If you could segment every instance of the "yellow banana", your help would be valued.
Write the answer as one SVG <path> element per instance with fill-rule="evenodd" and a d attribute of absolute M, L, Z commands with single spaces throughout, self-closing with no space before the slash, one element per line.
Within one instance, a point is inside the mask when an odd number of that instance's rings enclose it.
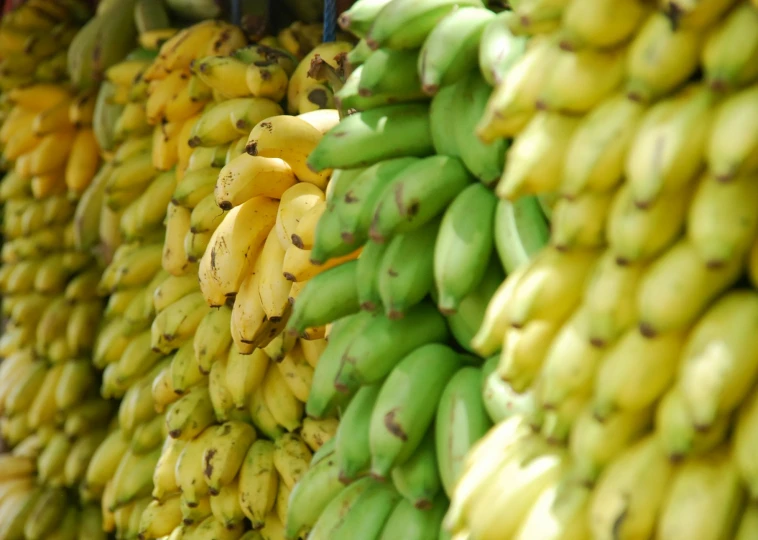
<path fill-rule="evenodd" d="M 256 197 L 229 211 L 211 238 L 210 243 L 200 262 L 199 276 L 201 291 L 210 306 L 219 306 L 224 304 L 228 298 L 235 295 L 265 239 L 275 222 L 277 204 L 275 200 L 263 197 Z"/>
<path fill-rule="evenodd" d="M 203 198 L 192 210 L 190 221 L 190 231 L 193 233 L 212 233 L 216 229 L 223 219 L 225 215 L 225 211 L 220 208 L 217 204 L 214 194 L 210 193 Z"/>
<path fill-rule="evenodd" d="M 210 498 L 211 510 L 214 517 L 228 529 L 233 529 L 242 523 L 245 518 L 245 515 L 240 505 L 239 498 L 239 482 L 237 477 L 232 482 L 222 487 L 217 495 Z"/>
<path fill-rule="evenodd" d="M 168 206 L 165 221 L 166 230 L 165 239 L 162 250 L 162 268 L 169 272 L 172 276 L 181 276 L 185 274 L 191 265 L 187 259 L 184 247 L 184 237 L 189 232 L 190 226 L 190 218 L 191 214 L 190 210 L 172 202 Z"/>
<path fill-rule="evenodd" d="M 306 122 L 294 116 L 277 115 L 269 118 L 255 125 L 248 138 L 246 149 L 248 154 L 282 159 L 288 163 L 299 180 L 311 183 L 322 189 L 326 186 L 331 170 L 325 170 L 316 174 L 307 167 L 307 157 L 323 137 L 322 133 Z"/>
<path fill-rule="evenodd" d="M 282 320 L 289 311 L 291 307 L 289 303 L 289 292 L 293 283 L 285 278 L 282 270 L 285 251 L 281 243 L 281 236 L 276 226 L 269 233 L 255 266 L 259 275 L 256 278 L 260 304 L 267 318 L 273 322 Z M 282 208 L 281 203 L 279 207 L 280 213 Z"/>
<path fill-rule="evenodd" d="M 281 101 L 287 93 L 289 78 L 286 70 L 278 63 L 272 62 L 261 65 L 261 62 L 254 62 L 246 66 L 245 83 L 249 93 L 256 97 L 270 99 L 276 102 Z"/>
<path fill-rule="evenodd" d="M 216 201 L 220 208 L 227 210 L 239 205 L 256 196 L 266 196 L 276 199 L 280 199 L 285 191 L 296 184 L 297 180 L 291 168 L 287 162 L 278 158 L 267 158 L 244 153 L 230 160 L 219 172 L 214 192 Z"/>
<path fill-rule="evenodd" d="M 168 353 L 176 349 L 192 337 L 202 319 L 210 309 L 205 302 L 202 294 L 198 292 L 188 294 L 169 306 L 158 314 L 153 321 L 151 328 L 151 348 Z"/>
<path fill-rule="evenodd" d="M 232 311 L 228 306 L 220 306 L 219 308 L 209 309 L 197 327 L 193 339 L 194 359 L 201 373 L 209 373 L 212 365 L 216 358 L 226 353 L 231 344 L 232 340 L 229 330 L 231 321 Z"/>
<path fill-rule="evenodd" d="M 166 437 L 163 443 L 160 457 L 153 472 L 153 488 L 152 495 L 154 499 L 161 501 L 180 491 L 175 471 L 178 459 L 187 444 L 187 441 Z"/>
<path fill-rule="evenodd" d="M 202 386 L 196 386 L 171 405 L 166 414 L 166 420 L 169 436 L 186 440 L 193 439 L 215 421 L 213 410 L 208 389 Z"/>
<path fill-rule="evenodd" d="M 206 429 L 187 442 L 181 452 L 176 462 L 175 469 L 176 481 L 181 491 L 182 500 L 191 508 L 198 506 L 201 498 L 208 494 L 208 486 L 204 480 L 202 456 L 206 445 L 213 433 L 213 427 Z"/>
<path fill-rule="evenodd" d="M 758 118 L 758 88 L 754 85 L 734 94 L 723 101 L 716 110 L 706 150 L 706 158 L 708 167 L 711 174 L 721 181 L 728 181 L 740 174 L 749 174 L 758 170 L 758 136 L 751 132 L 749 126 L 755 125 Z"/>
<path fill-rule="evenodd" d="M 236 346 L 231 346 L 228 353 L 226 371 L 226 385 L 234 404 L 237 409 L 243 409 L 247 404 L 252 393 L 261 385 L 270 362 L 269 358 L 262 349 L 255 349 L 251 355 L 242 355 Z"/>
<path fill-rule="evenodd" d="M 248 423 L 237 421 L 228 421 L 213 429 L 213 433 L 207 441 L 203 454 L 204 476 L 211 496 L 218 495 L 222 487 L 231 483 L 237 475 L 240 468 L 251 445 L 255 442 L 256 436 L 255 429 Z"/>
<path fill-rule="evenodd" d="M 307 211 L 301 215 L 294 230 L 290 236 L 290 242 L 299 249 L 308 250 L 312 249 L 314 242 L 315 232 L 316 226 L 321 216 L 325 211 L 328 203 L 324 200 L 317 203 Z"/>
<path fill-rule="evenodd" d="M 159 538 L 171 534 L 174 529 L 181 526 L 182 518 L 179 495 L 175 495 L 163 501 L 154 500 L 150 502 L 141 514 L 139 528 L 139 538 Z"/>
<path fill-rule="evenodd" d="M 252 92 L 248 87 L 246 81 L 247 64 L 233 56 L 220 57 L 219 55 L 196 59 L 192 65 L 193 73 L 199 77 L 204 83 L 216 91 L 226 99 L 250 96 Z"/>

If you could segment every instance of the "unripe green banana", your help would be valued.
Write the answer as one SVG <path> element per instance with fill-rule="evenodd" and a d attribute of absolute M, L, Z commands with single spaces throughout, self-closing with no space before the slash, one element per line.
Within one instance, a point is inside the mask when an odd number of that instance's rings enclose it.
<path fill-rule="evenodd" d="M 358 260 L 356 272 L 358 302 L 362 310 L 373 312 L 382 308 L 381 297 L 379 290 L 379 266 L 389 243 L 379 243 L 369 240 L 365 243 Z"/>
<path fill-rule="evenodd" d="M 372 457 L 372 475 L 385 479 L 394 466 L 407 460 L 415 451 L 433 420 L 436 409 L 445 384 L 460 366 L 461 358 L 456 352 L 442 344 L 428 344 L 418 348 L 403 358 L 392 370 L 382 386 L 371 416 L 369 438 Z M 427 368 L 430 361 L 434 361 L 435 369 L 432 373 Z"/>
<path fill-rule="evenodd" d="M 442 486 L 435 443 L 435 436 L 434 427 L 430 427 L 414 452 L 405 462 L 394 467 L 391 473 L 392 483 L 404 498 L 412 503 L 415 508 L 426 510 L 430 509 L 436 496 L 441 491 Z"/>

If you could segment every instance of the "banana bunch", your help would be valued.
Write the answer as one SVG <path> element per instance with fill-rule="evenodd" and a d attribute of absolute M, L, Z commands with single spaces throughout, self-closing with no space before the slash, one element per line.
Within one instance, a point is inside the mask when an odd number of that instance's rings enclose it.
<path fill-rule="evenodd" d="M 758 41 L 735 42 L 736 28 L 758 30 L 758 9 L 749 1 L 715 0 L 689 4 L 585 0 L 512 2 L 512 11 L 486 15 L 478 4 L 459 8 L 454 15 L 436 19 L 422 39 L 423 6 L 445 2 L 359 2 L 342 17 L 366 43 L 346 87 L 359 89 L 374 56 L 385 47 L 396 56 L 418 54 L 418 80 L 423 93 L 432 95 L 430 137 L 437 154 L 454 155 L 500 200 L 474 204 L 477 183 L 463 188 L 444 211 L 433 251 L 433 299 L 442 312 L 466 310 L 467 334 L 449 317 L 451 333 L 470 351 L 487 358 L 482 389 L 485 408 L 497 424 L 470 451 L 451 490 L 444 527 L 449 535 L 480 538 L 745 538 L 755 533 L 754 509 L 744 501 L 755 494 L 753 418 L 758 357 L 751 353 L 754 310 L 758 309 L 758 205 L 755 120 Z M 435 107 L 451 110 L 457 86 L 471 76 L 493 87 L 468 129 L 471 144 L 486 148 L 500 144 L 501 175 L 483 177 L 485 159 L 467 160 L 451 122 L 446 130 L 435 130 Z M 313 169 L 369 166 L 385 147 L 351 146 L 351 118 L 377 110 L 368 108 L 343 120 L 308 159 Z M 508 278 L 498 278 L 490 269 L 480 242 L 492 243 Z M 381 221 L 387 211 L 377 205 L 367 230 L 371 241 L 383 240 Z M 479 309 L 468 311 L 463 296 L 479 279 Z M 398 159 L 412 147 L 409 141 L 380 156 Z M 411 217 L 424 216 L 424 198 L 417 197 Z M 373 304 L 384 305 L 381 276 Z M 489 207 L 492 238 L 481 223 Z M 466 219 L 456 218 L 456 207 L 468 204 Z M 368 134 L 375 123 L 364 122 L 359 133 Z M 401 206 L 405 191 L 392 201 Z"/>

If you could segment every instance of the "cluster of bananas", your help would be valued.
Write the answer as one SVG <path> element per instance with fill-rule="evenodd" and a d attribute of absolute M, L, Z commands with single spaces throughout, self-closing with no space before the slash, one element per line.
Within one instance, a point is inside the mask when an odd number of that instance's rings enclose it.
<path fill-rule="evenodd" d="M 166 39 L 157 51 L 136 50 L 108 69 L 98 96 L 100 133 L 110 158 L 80 201 L 76 215 L 81 249 L 96 249 L 108 262 L 97 289 L 109 298 L 93 354 L 96 367 L 104 369 L 101 395 L 119 400 L 118 426 L 98 449 L 87 472 L 86 486 L 100 498 L 106 529 L 122 537 L 241 538 L 250 521 L 259 530 L 244 537 L 282 538 L 290 491 L 307 467 L 313 452 L 336 433 L 336 419 L 313 420 L 302 418 L 313 369 L 325 344 L 323 324 L 304 339 L 294 339 L 278 365 L 269 359 L 282 350 L 282 339 L 275 340 L 291 311 L 290 291 L 318 272 L 305 251 L 288 266 L 290 279 L 283 275 L 284 238 L 289 246 L 299 214 L 325 199 L 326 178 L 318 177 L 318 185 L 297 181 L 293 166 L 284 159 L 250 155 L 245 152 L 251 129 L 266 118 L 287 118 L 280 102 L 292 86 L 304 87 L 307 70 L 273 38 L 248 46 L 240 28 L 216 21 L 203 21 Z M 309 106 L 301 121 L 321 135 L 339 121 L 338 112 Z M 243 280 L 253 269 L 252 261 L 268 275 L 259 281 Z M 350 44 L 323 46 L 343 53 Z M 275 141 L 285 152 L 294 141 Z M 203 277 L 202 268 L 212 269 L 213 276 Z M 305 174 L 304 157 L 300 161 L 300 174 Z"/>
<path fill-rule="evenodd" d="M 4 92 L 37 82 L 56 83 L 67 79 L 67 56 L 66 51 L 77 32 L 80 25 L 90 17 L 90 11 L 85 0 L 66 0 L 59 2 L 48 0 L 30 0 L 14 10 L 4 15 L 0 24 L 0 49 L 2 56 L 0 63 L 0 89 Z"/>
<path fill-rule="evenodd" d="M 499 50 L 507 62 L 488 72 L 495 88 L 474 130 L 480 139 L 494 145 L 511 138 L 502 175 L 494 185 L 498 196 L 493 243 L 510 275 L 497 287 L 470 346 L 480 355 L 499 354 L 486 383 L 486 403 L 510 403 L 511 409 L 467 457 L 444 524 L 452 534 L 480 539 L 599 538 L 751 538 L 757 534 L 755 497 L 756 471 L 755 448 L 758 358 L 755 352 L 758 243 L 758 134 L 755 127 L 758 116 L 758 40 L 741 36 L 758 36 L 758 6 L 748 1 L 659 2 L 578 0 L 559 2 L 520 0 L 485 26 L 477 43 L 459 44 L 458 58 L 488 74 L 487 61 Z M 468 222 L 459 221 L 457 257 L 481 268 L 487 263 L 474 250 L 477 243 L 469 226 L 485 206 L 469 204 Z M 459 25 L 446 42 L 452 48 L 476 25 L 473 6 L 437 23 L 428 40 L 447 26 Z M 550 221 L 549 246 L 543 248 L 518 212 L 520 208 L 544 209 Z M 503 241 L 498 217 L 521 224 L 509 241 Z M 424 76 L 429 55 L 419 65 L 423 88 L 441 80 Z M 368 40 L 394 4 L 395 0 L 377 15 Z M 445 293 L 438 280 L 438 304 L 445 310 Z"/>
<path fill-rule="evenodd" d="M 103 305 L 95 290 L 101 271 L 94 256 L 77 251 L 74 216 L 77 200 L 93 181 L 101 158 L 93 128 L 95 96 L 87 93 L 76 94 L 67 86 L 65 48 L 89 13 L 84 3 L 29 1 L 3 19 L 0 29 L 0 54 L 3 58 L 4 120 L 0 133 L 4 164 L 9 168 L 0 185 L 0 194 L 4 207 L 2 228 L 4 239 L 0 276 L 4 329 L 0 344 L 3 361 L 0 365 L 0 429 L 4 444 L 12 449 L 0 456 L 2 495 L 0 505 L 0 537 L 5 539 L 34 538 L 105 538 L 99 506 L 87 502 L 86 471 L 94 452 L 107 435 L 113 407 L 97 395 L 99 375 L 90 361 Z M 26 46 L 19 45 L 26 34 Z"/>

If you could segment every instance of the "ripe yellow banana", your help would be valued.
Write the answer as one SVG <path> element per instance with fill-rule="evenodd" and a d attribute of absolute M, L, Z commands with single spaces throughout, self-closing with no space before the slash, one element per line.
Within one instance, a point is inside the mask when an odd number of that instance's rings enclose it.
<path fill-rule="evenodd" d="M 275 222 L 276 217 L 277 201 L 264 197 L 256 197 L 229 211 L 211 238 L 210 243 L 200 262 L 199 274 L 200 286 L 204 296 L 210 306 L 222 306 L 228 298 L 234 296 L 239 289 L 265 239 Z"/>
<path fill-rule="evenodd" d="M 234 404 L 237 409 L 243 409 L 247 404 L 253 392 L 261 385 L 270 362 L 269 358 L 262 349 L 255 349 L 251 355 L 242 355 L 236 346 L 231 346 L 228 353 L 226 371 L 226 385 Z"/>
<path fill-rule="evenodd" d="M 225 305 L 218 308 L 210 309 L 204 316 L 197 327 L 193 339 L 193 344 L 195 361 L 201 373 L 209 373 L 213 363 L 220 355 L 225 355 L 232 342 L 232 338 L 229 332 L 232 314 L 231 308 Z"/>
<path fill-rule="evenodd" d="M 211 496 L 218 495 L 222 487 L 232 483 L 240 468 L 251 445 L 255 442 L 256 436 L 255 429 L 250 424 L 239 421 L 228 421 L 213 429 L 213 433 L 208 440 L 203 453 L 204 477 Z"/>
<path fill-rule="evenodd" d="M 280 199 L 287 189 L 295 185 L 297 180 L 291 168 L 287 162 L 278 158 L 267 158 L 243 153 L 234 158 L 225 165 L 218 174 L 218 179 L 215 185 L 215 199 L 220 208 L 227 210 L 239 205 L 256 196 L 266 196 L 276 199 Z"/>
<path fill-rule="evenodd" d="M 167 354 L 176 349 L 186 341 L 192 338 L 199 324 L 210 308 L 206 303 L 202 293 L 196 292 L 188 294 L 166 308 L 155 317 L 151 327 L 151 347 Z"/>
<path fill-rule="evenodd" d="M 758 89 L 754 86 L 743 90 L 729 97 L 720 104 L 716 110 L 706 150 L 706 159 L 709 170 L 717 179 L 724 181 L 730 180 L 735 176 L 741 174 L 749 174 L 758 170 L 758 136 L 748 128 L 754 125 L 758 118 Z"/>
<path fill-rule="evenodd" d="M 296 117 L 281 115 L 270 117 L 255 125 L 248 138 L 246 149 L 248 154 L 282 159 L 288 163 L 299 180 L 311 183 L 322 189 L 326 186 L 331 170 L 324 170 L 316 174 L 307 167 L 307 157 L 323 136 L 321 132 L 306 122 Z"/>
<path fill-rule="evenodd" d="M 188 261 L 184 247 L 184 239 L 190 228 L 190 223 L 191 211 L 175 203 L 171 202 L 168 206 L 166 214 L 165 224 L 166 228 L 165 239 L 162 249 L 162 268 L 169 272 L 172 276 L 183 276 L 189 269 L 192 264 Z"/>
<path fill-rule="evenodd" d="M 201 386 L 196 386 L 171 405 L 166 414 L 166 421 L 169 437 L 186 440 L 194 439 L 207 427 L 213 423 L 215 419 L 208 388 Z"/>

